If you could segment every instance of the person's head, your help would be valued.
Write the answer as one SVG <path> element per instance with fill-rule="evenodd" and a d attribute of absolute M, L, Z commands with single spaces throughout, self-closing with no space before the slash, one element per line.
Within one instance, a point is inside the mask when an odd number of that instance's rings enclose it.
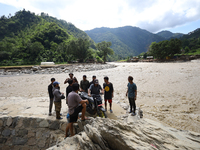
<path fill-rule="evenodd" d="M 93 81 L 97 78 L 96 77 L 94 74 L 92 77 Z"/>
<path fill-rule="evenodd" d="M 52 85 L 55 80 L 55 78 L 51 78 L 51 81 Z"/>
<path fill-rule="evenodd" d="M 131 76 L 129 76 L 128 79 L 129 82 L 133 82 L 133 77 Z"/>
<path fill-rule="evenodd" d="M 53 84 L 54 87 L 59 87 L 59 85 L 60 83 L 56 81 L 54 81 Z"/>
<path fill-rule="evenodd" d="M 95 79 L 94 81 L 94 85 L 97 86 L 99 83 L 98 79 Z"/>
<path fill-rule="evenodd" d="M 77 79 L 75 78 L 73 78 L 73 83 L 78 83 Z"/>
<path fill-rule="evenodd" d="M 83 80 L 85 81 L 87 77 L 86 75 L 83 75 Z"/>
<path fill-rule="evenodd" d="M 69 78 L 68 83 L 70 86 L 73 82 L 73 80 L 71 79 L 70 80 Z"/>
<path fill-rule="evenodd" d="M 106 82 L 107 83 L 109 79 L 107 76 L 105 77 L 104 78 L 104 82 Z"/>
<path fill-rule="evenodd" d="M 79 88 L 79 84 L 78 83 L 74 83 L 72 86 L 73 91 L 78 92 Z"/>
<path fill-rule="evenodd" d="M 69 76 L 72 80 L 73 76 L 73 73 L 69 73 Z"/>

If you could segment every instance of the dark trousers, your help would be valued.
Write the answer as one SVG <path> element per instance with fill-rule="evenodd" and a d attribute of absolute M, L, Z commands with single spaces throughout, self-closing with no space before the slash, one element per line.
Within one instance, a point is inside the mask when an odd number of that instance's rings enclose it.
<path fill-rule="evenodd" d="M 131 111 L 135 112 L 136 108 L 136 106 L 134 98 L 128 98 L 129 100 L 130 107 L 130 111 Z"/>
<path fill-rule="evenodd" d="M 49 113 L 53 112 L 52 111 L 53 103 L 53 98 L 50 98 L 49 109 Z"/>

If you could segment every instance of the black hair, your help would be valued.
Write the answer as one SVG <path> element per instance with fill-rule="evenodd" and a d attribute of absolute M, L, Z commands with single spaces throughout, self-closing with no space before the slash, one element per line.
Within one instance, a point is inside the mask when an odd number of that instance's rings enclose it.
<path fill-rule="evenodd" d="M 72 78 L 71 80 L 70 78 L 68 81 L 68 84 L 72 84 L 73 82 Z"/>
<path fill-rule="evenodd" d="M 51 78 L 51 81 L 55 81 L 55 78 Z"/>
<path fill-rule="evenodd" d="M 130 76 L 127 78 L 132 81 L 134 79 L 132 78 L 134 77 Z"/>
<path fill-rule="evenodd" d="M 96 78 L 95 74 L 94 76 L 93 74 L 92 78 Z"/>
<path fill-rule="evenodd" d="M 73 83 L 72 87 L 73 89 L 73 91 L 75 91 L 79 90 L 79 84 L 77 83 Z"/>
<path fill-rule="evenodd" d="M 104 76 L 104 79 L 108 80 L 110 79 L 106 76 L 105 78 Z"/>
<path fill-rule="evenodd" d="M 72 74 L 73 76 L 73 73 L 69 73 L 69 75 Z"/>
<path fill-rule="evenodd" d="M 86 78 L 88 76 L 84 75 L 82 76 Z"/>

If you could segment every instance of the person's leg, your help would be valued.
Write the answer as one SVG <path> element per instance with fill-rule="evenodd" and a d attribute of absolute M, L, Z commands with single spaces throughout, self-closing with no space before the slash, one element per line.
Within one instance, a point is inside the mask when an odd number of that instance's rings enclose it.
<path fill-rule="evenodd" d="M 131 98 L 127 98 L 129 99 L 130 109 L 130 114 L 132 111 L 132 102 Z"/>
<path fill-rule="evenodd" d="M 83 103 L 82 106 L 83 107 L 82 110 L 82 114 L 81 119 L 84 120 L 85 120 L 85 116 L 86 108 L 86 103 Z"/>
<path fill-rule="evenodd" d="M 49 115 L 52 115 L 52 110 L 53 102 L 53 98 L 50 99 L 49 108 Z"/>
<path fill-rule="evenodd" d="M 69 127 L 70 129 L 70 124 L 69 122 L 66 128 L 66 132 L 65 137 L 68 137 Z"/>
<path fill-rule="evenodd" d="M 60 115 L 61 106 L 61 102 L 54 102 L 56 113 L 56 119 L 60 119 L 61 118 Z"/>
<path fill-rule="evenodd" d="M 70 136 L 72 136 L 70 137 L 74 136 L 73 129 L 73 122 L 71 123 L 69 123 Z"/>
<path fill-rule="evenodd" d="M 133 100 L 133 110 L 134 114 L 136 110 L 136 104 L 134 98 Z"/>
<path fill-rule="evenodd" d="M 107 112 L 107 99 L 105 99 L 105 109 Z"/>

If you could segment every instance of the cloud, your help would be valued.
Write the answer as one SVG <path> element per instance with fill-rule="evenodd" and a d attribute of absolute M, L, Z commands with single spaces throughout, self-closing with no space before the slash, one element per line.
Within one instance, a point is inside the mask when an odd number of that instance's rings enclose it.
<path fill-rule="evenodd" d="M 29 10 L 38 14 L 44 12 L 59 19 L 63 19 L 74 24 L 74 25 L 83 30 L 89 30 L 98 27 L 112 27 L 110 28 L 125 26 L 127 25 L 136 26 L 149 31 L 154 32 L 167 28 L 171 28 L 183 25 L 189 22 L 195 21 L 200 19 L 200 5 L 199 0 L 168 0 L 166 1 L 160 0 L 122 0 L 73 0 L 24 0 L 0 0 L 0 3 L 2 3 L 14 6 L 19 9 L 24 9 Z"/>

